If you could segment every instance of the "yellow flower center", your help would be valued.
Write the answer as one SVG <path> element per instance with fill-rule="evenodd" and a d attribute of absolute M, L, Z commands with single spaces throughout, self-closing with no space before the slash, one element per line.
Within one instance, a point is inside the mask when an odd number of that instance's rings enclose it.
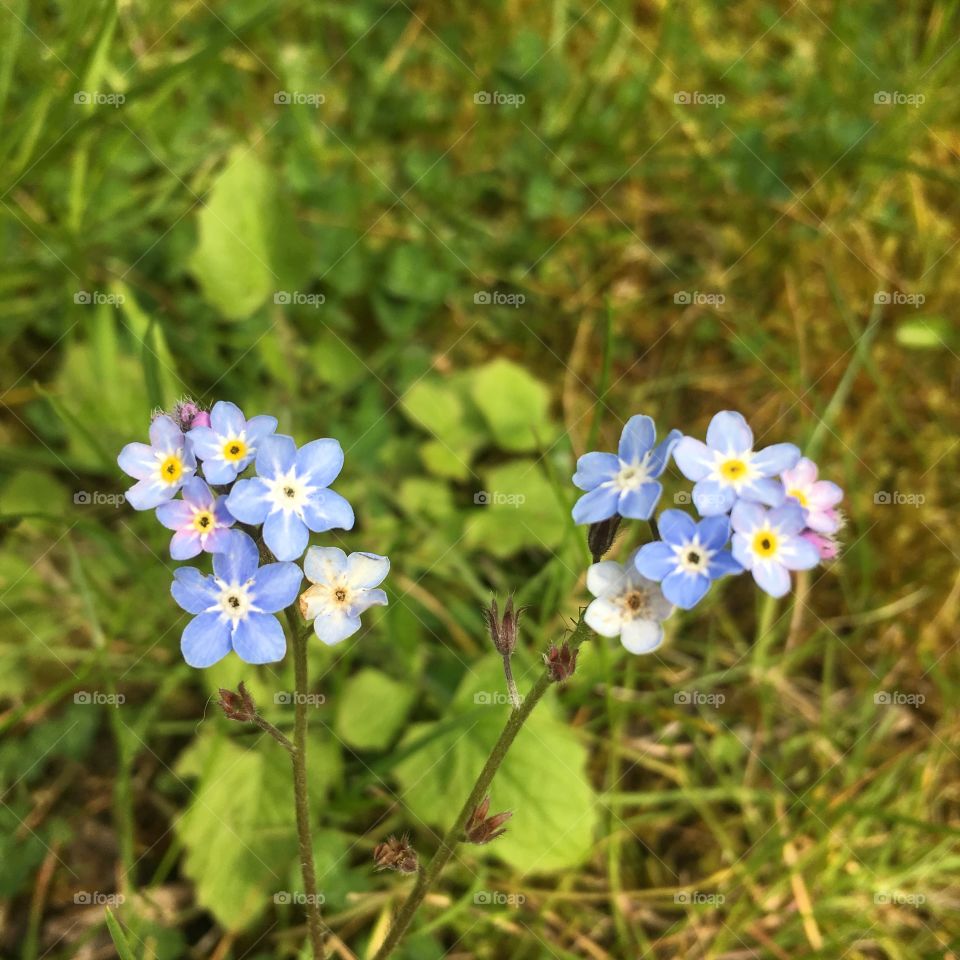
<path fill-rule="evenodd" d="M 183 464 L 179 456 L 175 454 L 169 454 L 160 464 L 159 469 L 161 481 L 168 484 L 174 484 L 179 480 L 183 472 Z"/>
<path fill-rule="evenodd" d="M 771 530 L 761 530 L 754 535 L 753 544 L 753 550 L 756 555 L 762 558 L 768 558 L 774 555 L 777 551 L 778 543 L 776 535 Z"/>
<path fill-rule="evenodd" d="M 241 460 L 247 455 L 247 444 L 242 440 L 238 438 L 234 438 L 227 441 L 223 447 L 223 453 L 224 459 L 230 462 L 236 462 Z"/>
<path fill-rule="evenodd" d="M 204 510 L 196 512 L 193 518 L 192 524 L 195 530 L 201 535 L 211 532 L 215 525 L 215 519 L 212 513 Z"/>
<path fill-rule="evenodd" d="M 719 469 L 722 476 L 729 481 L 736 481 L 742 478 L 746 474 L 747 468 L 746 463 L 742 460 L 734 458 L 725 461 L 721 464 Z"/>
<path fill-rule="evenodd" d="M 808 500 L 805 493 L 799 489 L 790 489 L 787 495 L 796 499 L 800 504 L 804 508 L 808 507 Z"/>

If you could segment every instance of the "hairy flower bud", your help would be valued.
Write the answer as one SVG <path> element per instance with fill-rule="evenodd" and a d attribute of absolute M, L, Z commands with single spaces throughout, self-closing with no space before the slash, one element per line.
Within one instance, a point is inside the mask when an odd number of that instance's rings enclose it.
<path fill-rule="evenodd" d="M 587 535 L 588 545 L 594 563 L 599 562 L 612 546 L 622 518 L 620 514 L 615 514 L 611 517 L 594 523 L 589 526 Z"/>
<path fill-rule="evenodd" d="M 409 842 L 409 838 L 405 835 L 398 839 L 394 836 L 390 836 L 388 840 L 377 845 L 374 850 L 373 855 L 377 870 L 388 869 L 407 874 L 416 873 L 419 868 L 418 857 Z"/>
<path fill-rule="evenodd" d="M 488 843 L 496 839 L 505 833 L 506 829 L 500 829 L 503 824 L 512 817 L 512 811 L 506 811 L 487 817 L 491 800 L 489 794 L 475 809 L 471 814 L 465 826 L 465 837 L 467 842 L 480 845 Z"/>
<path fill-rule="evenodd" d="M 578 650 L 572 648 L 565 641 L 559 648 L 552 644 L 547 653 L 542 656 L 550 677 L 553 682 L 564 682 L 575 672 Z"/>
<path fill-rule="evenodd" d="M 256 717 L 256 707 L 252 697 L 246 689 L 245 684 L 241 681 L 236 692 L 223 688 L 219 689 L 220 698 L 218 703 L 227 718 L 241 722 L 250 722 Z"/>
<path fill-rule="evenodd" d="M 500 617 L 496 599 L 491 599 L 490 607 L 483 609 L 483 615 L 495 648 L 502 656 L 507 657 L 511 656 L 515 650 L 519 623 L 524 608 L 515 608 L 512 594 L 506 603 L 502 619 Z"/>

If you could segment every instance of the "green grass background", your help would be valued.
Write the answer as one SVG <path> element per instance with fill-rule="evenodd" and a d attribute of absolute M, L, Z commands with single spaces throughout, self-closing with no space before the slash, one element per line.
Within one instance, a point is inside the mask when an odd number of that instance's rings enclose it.
<path fill-rule="evenodd" d="M 183 665 L 177 642 L 186 618 L 170 600 L 167 535 L 150 516 L 109 501 L 127 486 L 114 461 L 122 444 L 143 437 L 150 411 L 186 395 L 276 414 L 298 441 L 334 435 L 348 454 L 338 488 L 357 508 L 356 530 L 322 540 L 390 555 L 389 607 L 366 616 L 363 632 L 332 651 L 314 644 L 313 777 L 320 883 L 338 957 L 366 957 L 410 881 L 371 872 L 372 846 L 404 831 L 425 858 L 464 795 L 507 711 L 478 610 L 493 592 L 528 604 L 517 671 L 521 690 L 586 600 L 584 533 L 569 522 L 575 456 L 614 445 L 624 419 L 640 411 L 700 437 L 716 409 L 743 410 L 763 442 L 797 441 L 847 493 L 843 559 L 812 574 L 796 601 L 764 605 L 746 576 L 721 585 L 692 613 L 671 618 L 669 644 L 652 658 L 630 658 L 614 640 L 587 645 L 574 680 L 540 709 L 493 789 L 493 809 L 515 809 L 511 833 L 488 848 L 465 848 L 421 913 L 406 958 L 955 958 L 959 949 L 957 421 L 958 4 L 789 2 L 317 4 L 2 1 L 0 5 L 0 391 L 0 954 L 25 959 L 115 956 L 104 913 L 109 905 L 135 958 L 297 957 L 305 936 L 298 892 L 288 768 L 276 744 L 220 717 L 210 696 L 244 678 L 273 722 L 289 727 L 291 664 L 255 669 L 233 660 L 201 674 Z M 620 557 L 645 536 L 636 523 L 617 542 Z M 663 505 L 685 488 L 673 471 Z"/>

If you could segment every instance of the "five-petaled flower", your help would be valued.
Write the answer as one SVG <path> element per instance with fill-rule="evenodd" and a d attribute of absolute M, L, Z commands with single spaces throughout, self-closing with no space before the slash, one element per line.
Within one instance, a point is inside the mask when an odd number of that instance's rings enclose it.
<path fill-rule="evenodd" d="M 374 605 L 387 605 L 387 594 L 381 589 L 376 589 L 389 572 L 390 563 L 387 557 L 363 552 L 352 553 L 348 557 L 340 548 L 312 546 L 307 552 L 303 565 L 306 578 L 312 583 L 299 598 L 300 609 L 305 621 L 314 620 L 314 630 L 321 641 L 329 645 L 338 643 L 355 633 L 361 626 L 360 615 Z"/>
<path fill-rule="evenodd" d="M 803 510 L 793 502 L 785 503 L 770 511 L 759 504 L 741 500 L 735 505 L 730 518 L 734 530 L 732 554 L 735 559 L 746 569 L 751 571 L 756 582 L 765 592 L 775 597 L 783 597 L 790 589 L 790 571 L 809 569 L 817 565 L 820 558 L 817 548 L 801 535 L 805 527 Z"/>
<path fill-rule="evenodd" d="M 328 488 L 343 467 L 344 453 L 336 439 L 319 439 L 306 444 L 298 450 L 292 438 L 280 434 L 261 439 L 256 459 L 257 478 L 237 480 L 228 497 L 227 506 L 231 514 L 242 523 L 263 525 L 263 540 L 279 561 L 298 559 L 306 549 L 310 532 L 325 532 L 334 528 L 351 529 L 354 523 L 354 512 L 347 500 Z"/>
<path fill-rule="evenodd" d="M 726 547 L 730 538 L 730 522 L 727 516 L 706 517 L 697 523 L 685 512 L 670 509 L 660 514 L 658 524 L 661 540 L 646 544 L 640 548 L 635 557 L 635 564 L 640 574 L 652 580 L 659 581 L 664 595 L 671 603 L 683 609 L 690 609 L 701 600 L 714 580 L 725 575 L 742 573 L 743 569 Z"/>
<path fill-rule="evenodd" d="M 181 649 L 186 662 L 193 667 L 207 667 L 219 661 L 232 649 L 246 663 L 259 664 L 278 661 L 285 655 L 286 641 L 282 626 L 274 614 L 294 603 L 304 575 L 296 564 L 287 562 L 272 563 L 259 567 L 258 547 L 249 536 L 239 531 L 229 531 L 224 551 L 213 554 L 213 575 L 209 576 L 192 567 L 178 568 L 170 591 L 177 603 L 187 612 L 195 615 L 182 633 Z"/>
<path fill-rule="evenodd" d="M 118 457 L 118 464 L 125 473 L 139 481 L 125 492 L 127 500 L 137 510 L 152 509 L 173 498 L 182 485 L 193 475 L 196 465 L 195 457 L 179 427 L 168 415 L 160 415 L 153 420 L 149 429 L 150 445 L 137 442 L 126 444 Z"/>
<path fill-rule="evenodd" d="M 807 457 L 802 457 L 793 468 L 782 471 L 781 477 L 786 496 L 795 500 L 805 511 L 806 527 L 817 533 L 831 535 L 839 531 L 843 521 L 837 506 L 843 498 L 843 490 L 836 484 L 830 481 L 818 480 L 818 466 Z"/>
<path fill-rule="evenodd" d="M 196 455 L 202 462 L 204 475 L 209 482 L 217 485 L 231 483 L 255 458 L 259 445 L 264 438 L 275 433 L 278 422 L 274 416 L 260 415 L 247 420 L 239 407 L 229 401 L 218 401 L 213 407 L 209 416 L 209 425 L 198 425 L 191 429 L 188 435 Z"/>
<path fill-rule="evenodd" d="M 669 616 L 673 608 L 662 592 L 659 584 L 641 575 L 637 570 L 632 556 L 625 565 L 612 560 L 591 564 L 587 573 L 587 588 L 596 598 L 590 603 L 583 617 L 589 627 L 602 636 L 611 637 L 619 636 L 624 647 L 633 654 L 650 653 L 659 647 L 663 638 L 663 629 L 660 622 Z"/>
<path fill-rule="evenodd" d="M 784 499 L 784 487 L 775 477 L 783 471 L 794 467 L 800 456 L 799 448 L 789 443 L 774 444 L 758 451 L 753 450 L 753 432 L 742 415 L 732 411 L 721 411 L 713 417 L 707 431 L 706 444 L 689 436 L 683 436 L 674 449 L 674 459 L 684 476 L 694 481 L 693 501 L 702 517 L 729 513 L 738 499 L 778 506 Z"/>
<path fill-rule="evenodd" d="M 579 458 L 572 483 L 587 493 L 576 502 L 572 512 L 574 521 L 579 524 L 592 524 L 618 515 L 629 518 L 645 520 L 649 519 L 662 493 L 662 486 L 656 479 L 663 474 L 672 451 L 682 434 L 675 429 L 657 446 L 654 421 L 648 416 L 635 414 L 624 426 L 619 443 L 618 453 L 589 452 Z"/>
<path fill-rule="evenodd" d="M 156 515 L 162 525 L 175 532 L 170 543 L 171 557 L 176 560 L 192 559 L 203 551 L 214 553 L 224 550 L 234 519 L 226 508 L 226 496 L 215 497 L 208 486 L 201 478 L 193 476 L 182 487 L 183 500 L 172 500 L 157 506 Z"/>

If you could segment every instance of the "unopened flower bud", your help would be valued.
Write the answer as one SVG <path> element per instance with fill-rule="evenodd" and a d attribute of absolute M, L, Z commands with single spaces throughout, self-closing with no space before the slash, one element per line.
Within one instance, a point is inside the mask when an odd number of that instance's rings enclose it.
<path fill-rule="evenodd" d="M 570 647 L 566 641 L 559 648 L 552 644 L 547 653 L 542 656 L 550 677 L 553 682 L 564 682 L 575 672 L 578 650 Z"/>
<path fill-rule="evenodd" d="M 227 718 L 241 722 L 250 722 L 256 715 L 256 707 L 252 697 L 246 689 L 244 682 L 240 682 L 237 692 L 221 688 L 219 692 L 220 696 L 218 703 Z"/>
<path fill-rule="evenodd" d="M 373 853 L 375 863 L 378 870 L 388 869 L 407 874 L 416 873 L 419 867 L 417 855 L 409 843 L 409 839 L 406 835 L 398 839 L 394 836 L 389 837 L 387 841 L 381 843 L 376 846 Z"/>
<path fill-rule="evenodd" d="M 172 416 L 175 421 L 186 431 L 198 426 L 210 426 L 209 414 L 190 398 L 185 398 L 175 405 Z"/>
<path fill-rule="evenodd" d="M 489 794 L 475 809 L 470 816 L 465 826 L 465 837 L 467 842 L 480 845 L 488 843 L 496 839 L 505 833 L 507 829 L 500 829 L 502 825 L 512 817 L 512 811 L 505 811 L 488 817 L 490 802 Z"/>
<path fill-rule="evenodd" d="M 495 648 L 502 656 L 507 657 L 511 656 L 515 649 L 517 640 L 518 624 L 524 608 L 514 608 L 514 604 L 512 594 L 506 603 L 502 619 L 500 617 L 496 599 L 491 599 L 490 607 L 483 609 L 483 615 Z"/>
<path fill-rule="evenodd" d="M 589 526 L 587 535 L 588 545 L 594 563 L 599 562 L 612 546 L 622 518 L 619 514 L 614 514 L 614 516 L 594 523 Z"/>

